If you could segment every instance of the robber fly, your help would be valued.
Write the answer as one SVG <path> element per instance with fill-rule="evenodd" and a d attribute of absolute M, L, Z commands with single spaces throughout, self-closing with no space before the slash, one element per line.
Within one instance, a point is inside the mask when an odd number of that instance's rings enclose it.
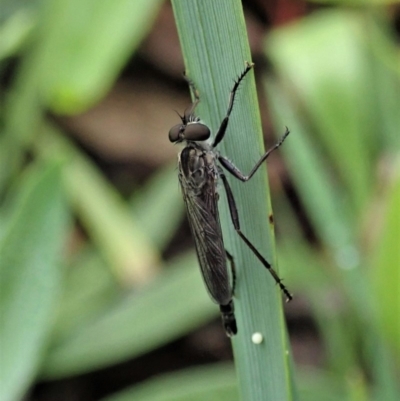
<path fill-rule="evenodd" d="M 186 145 L 178 157 L 179 180 L 186 208 L 191 231 L 195 241 L 195 246 L 203 277 L 210 296 L 219 305 L 225 330 L 228 337 L 237 334 L 237 326 L 234 311 L 233 297 L 235 285 L 235 270 L 234 259 L 224 246 L 223 238 L 218 209 L 218 202 L 217 181 L 221 180 L 226 192 L 232 223 L 237 233 L 260 261 L 266 267 L 289 301 L 292 297 L 271 265 L 258 251 L 242 232 L 240 228 L 238 212 L 232 192 L 223 170 L 217 163 L 238 179 L 244 182 L 248 181 L 273 151 L 281 145 L 290 132 L 287 128 L 285 133 L 281 140 L 264 154 L 248 175 L 244 175 L 232 162 L 220 154 L 215 148 L 222 140 L 226 132 L 236 93 L 241 82 L 254 65 L 246 62 L 246 68 L 236 79 L 230 94 L 227 112 L 213 140 L 209 141 L 211 134 L 209 127 L 202 122 L 194 113 L 196 107 L 201 99 L 193 82 L 185 76 L 195 101 L 185 111 L 180 123 L 169 130 L 169 140 L 174 143 L 186 141 Z M 231 274 L 227 267 L 227 260 L 229 261 Z"/>

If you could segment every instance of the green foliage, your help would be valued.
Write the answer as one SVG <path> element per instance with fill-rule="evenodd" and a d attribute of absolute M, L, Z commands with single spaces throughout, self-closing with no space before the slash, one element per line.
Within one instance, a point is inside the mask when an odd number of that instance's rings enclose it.
<path fill-rule="evenodd" d="M 314 308 L 328 351 L 328 367 L 339 376 L 348 377 L 349 399 L 366 399 L 368 392 L 366 387 L 367 375 L 372 372 L 373 394 L 377 399 L 394 400 L 398 398 L 398 388 L 394 377 L 393 366 L 399 363 L 398 293 L 400 288 L 399 271 L 400 261 L 398 249 L 399 237 L 400 209 L 394 206 L 399 192 L 399 140 L 400 68 L 389 37 L 385 33 L 385 21 L 379 13 L 331 11 L 316 13 L 311 17 L 285 29 L 278 30 L 267 39 L 266 49 L 278 72 L 277 78 L 269 77 L 265 83 L 276 126 L 280 127 L 283 122 L 290 126 L 294 134 L 282 150 L 302 203 L 311 222 L 320 248 L 312 248 L 297 235 L 293 236 L 289 220 L 282 229 L 284 251 L 280 252 L 285 269 L 290 278 L 296 275 L 299 288 L 306 291 Z"/>
<path fill-rule="evenodd" d="M 39 168 L 21 180 L 21 187 L 14 199 L 1 240 L 0 245 L 0 314 L 3 322 L 0 328 L 1 351 L 1 395 L 3 400 L 16 399 L 22 396 L 27 386 L 37 373 L 43 353 L 48 342 L 53 320 L 52 318 L 60 289 L 62 260 L 61 256 L 68 228 L 66 203 L 60 180 L 60 166 L 48 165 Z"/>
<path fill-rule="evenodd" d="M 124 391 L 117 395 L 105 398 L 104 401 L 127 401 L 137 399 L 144 401 L 183 401 L 187 400 L 198 401 L 204 401 L 212 399 L 217 399 L 220 401 L 237 401 L 237 385 L 235 379 L 235 375 L 232 366 L 219 364 L 209 367 L 201 367 L 186 369 L 185 371 L 158 377 L 151 381 Z"/>
<path fill-rule="evenodd" d="M 125 1 L 45 1 L 39 2 L 14 1 L 7 4 L 0 29 L 0 72 L 5 71 L 10 57 L 19 56 L 18 69 L 0 104 L 0 339 L 1 351 L 0 398 L 5 401 L 18 401 L 39 378 L 62 378 L 101 368 L 142 355 L 193 330 L 219 314 L 208 298 L 193 253 L 178 256 L 165 266 L 160 256 L 173 236 L 184 214 L 174 165 L 156 173 L 130 200 L 123 200 L 98 169 L 45 115 L 47 110 L 68 115 L 87 109 L 104 95 L 151 26 L 161 4 L 161 0 Z M 399 145 L 400 61 L 384 12 L 376 8 L 370 10 L 365 6 L 351 11 L 325 10 L 270 33 L 265 44 L 265 53 L 273 63 L 275 73 L 264 80 L 271 118 L 279 135 L 287 124 L 292 132 L 281 151 L 314 235 L 314 245 L 305 239 L 289 199 L 282 194 L 273 200 L 280 238 L 275 257 L 272 231 L 267 228 L 269 202 L 266 177 L 260 171 L 251 182 L 244 184 L 231 181 L 245 232 L 271 261 L 279 260 L 280 271 L 297 298 L 306 295 L 326 350 L 326 363 L 317 370 L 297 372 L 297 398 L 303 400 L 398 400 L 399 392 L 394 373 L 400 369 L 399 312 L 400 275 L 399 244 L 400 207 Z M 231 366 L 204 366 L 156 378 L 106 398 L 110 401 L 134 399 L 171 400 L 236 399 L 246 386 L 256 395 L 257 375 L 264 380 L 271 397 L 279 392 L 291 394 L 290 361 L 284 361 L 286 344 L 278 289 L 232 232 L 227 210 L 221 207 L 228 249 L 233 249 L 238 265 L 237 313 L 240 333 L 234 341 L 239 387 Z M 189 75 L 195 80 L 202 95 L 199 113 L 215 130 L 225 112 L 231 80 L 250 60 L 241 7 L 239 1 L 176 1 L 174 6 Z M 220 150 L 246 172 L 261 153 L 261 136 L 254 82 L 250 76 L 241 87 L 226 143 Z M 66 252 L 67 240 L 75 234 L 71 216 L 78 219 L 89 239 L 77 250 Z M 267 325 L 263 345 L 250 344 L 251 333 Z"/>
<path fill-rule="evenodd" d="M 59 339 L 50 350 L 49 356 L 44 367 L 43 375 L 49 378 L 57 378 L 80 373 L 135 357 L 175 339 L 208 320 L 215 314 L 215 306 L 210 303 L 201 281 L 193 254 L 173 261 L 173 266 L 165 267 L 166 271 L 162 273 L 150 284 L 146 286 L 144 291 L 126 296 L 112 299 L 94 314 L 88 313 L 88 317 L 95 315 L 95 319 L 87 319 L 76 324 L 60 333 Z M 86 297 L 87 301 L 92 301 Z"/>

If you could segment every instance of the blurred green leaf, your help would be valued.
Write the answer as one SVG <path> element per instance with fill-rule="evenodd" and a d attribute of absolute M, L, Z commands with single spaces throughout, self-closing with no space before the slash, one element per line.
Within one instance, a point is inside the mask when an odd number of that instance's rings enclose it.
<path fill-rule="evenodd" d="M 81 252 L 68 263 L 64 278 L 62 295 L 58 304 L 57 319 L 53 328 L 52 343 L 56 342 L 60 342 L 78 327 L 86 324 L 101 315 L 112 304 L 121 298 L 121 288 L 115 278 L 111 273 L 106 264 L 101 258 L 98 252 L 87 244 Z"/>
<path fill-rule="evenodd" d="M 184 205 L 181 192 L 179 187 L 177 175 L 177 164 L 174 160 L 174 163 L 161 169 L 152 176 L 143 187 L 135 193 L 131 200 L 131 206 L 134 217 L 149 237 L 152 243 L 159 249 L 164 249 L 172 238 L 183 218 L 184 214 Z"/>
<path fill-rule="evenodd" d="M 236 380 L 233 366 L 226 364 L 214 364 L 206 366 L 191 368 L 168 374 L 157 376 L 137 385 L 102 399 L 101 401 L 129 401 L 134 400 L 147 401 L 206 401 L 210 400 L 227 401 L 239 400 Z M 346 391 L 339 380 L 321 370 L 304 369 L 299 376 L 300 399 L 306 401 L 330 401 L 347 400 Z"/>
<path fill-rule="evenodd" d="M 51 328 L 56 301 L 60 292 L 62 251 L 66 237 L 67 215 L 65 197 L 62 189 L 60 166 L 52 163 L 46 166 L 36 167 L 36 171 L 30 173 L 22 183 L 21 188 L 12 210 L 12 214 L 0 243 L 0 313 L 2 320 L 0 328 L 0 339 L 2 351 L 0 385 L 2 401 L 19 400 L 35 376 Z"/>
<path fill-rule="evenodd" d="M 85 109 L 101 98 L 110 88 L 121 69 L 146 35 L 151 27 L 164 0 L 104 0 L 100 2 L 96 0 L 87 0 L 83 2 L 79 0 L 61 1 L 46 0 L 44 4 L 41 28 L 39 32 L 39 44 L 37 60 L 39 64 L 41 89 L 45 101 L 56 113 L 76 113 Z"/>
<path fill-rule="evenodd" d="M 5 157 L 0 159 L 0 190 L 5 186 L 8 180 L 15 176 L 24 159 L 23 153 L 39 132 L 45 110 L 49 108 L 56 113 L 71 114 L 81 112 L 94 105 L 110 88 L 124 65 L 135 51 L 147 33 L 156 17 L 163 0 L 106 0 L 99 2 L 95 0 L 80 0 L 62 1 L 45 0 L 40 3 L 37 16 L 38 21 L 31 35 L 30 45 L 16 70 L 11 90 L 6 102 L 5 125 L 5 136 L 2 140 L 1 146 L 5 148 L 4 153 Z"/>
<path fill-rule="evenodd" d="M 298 372 L 297 377 L 300 396 L 300 400 L 307 401 L 343 401 L 348 400 L 346 389 L 342 380 L 339 379 L 334 375 L 324 369 L 317 369 L 310 367 L 303 367 Z"/>
<path fill-rule="evenodd" d="M 284 239 L 280 242 L 279 251 L 279 256 L 282 275 L 291 279 L 295 286 L 293 290 L 295 294 L 306 294 L 312 310 L 312 314 L 316 319 L 316 323 L 324 344 L 326 355 L 326 362 L 330 372 L 339 374 L 356 365 L 357 360 L 356 353 L 352 346 L 350 333 L 354 326 L 354 322 L 349 325 L 346 321 L 346 315 L 340 313 L 340 307 L 333 302 L 335 298 L 331 288 L 344 289 L 340 287 L 340 281 L 338 277 L 327 272 L 331 268 L 329 259 L 311 249 L 305 242 L 288 239 Z"/>
<path fill-rule="evenodd" d="M 339 11 L 317 12 L 293 26 L 274 32 L 268 39 L 267 50 L 280 72 L 294 87 L 299 104 L 306 112 L 317 132 L 322 145 L 321 154 L 327 153 L 345 187 L 345 194 L 350 195 L 347 200 L 355 211 L 360 211 L 364 205 L 371 189 L 371 139 L 378 145 L 377 137 L 373 134 L 378 125 L 376 115 L 368 112 L 373 104 L 372 87 L 366 84 L 374 81 L 374 72 L 369 69 L 367 46 L 366 44 L 367 36 L 362 34 L 367 25 L 361 14 Z"/>
<path fill-rule="evenodd" d="M 32 14 L 32 12 L 25 9 L 21 9 L 13 15 L 0 26 L 0 60 L 17 54 L 21 49 L 21 48 L 28 38 L 34 26 L 35 20 Z M 0 72 L 2 72 L 2 66 L 0 62 Z"/>
<path fill-rule="evenodd" d="M 286 263 L 295 265 L 305 276 L 297 278 L 306 288 L 328 348 L 331 364 L 338 374 L 346 374 L 350 399 L 366 399 L 367 395 L 366 376 L 372 374 L 373 394 L 379 399 L 394 400 L 398 398 L 392 363 L 388 355 L 388 348 L 378 327 L 375 311 L 380 300 L 373 296 L 365 272 L 365 265 L 370 265 L 370 251 L 365 249 L 360 236 L 373 192 L 379 158 L 385 152 L 397 154 L 400 142 L 393 131 L 398 131 L 398 111 L 399 97 L 400 75 L 395 72 L 390 37 L 382 32 L 382 24 L 376 14 L 359 11 L 324 10 L 284 29 L 277 30 L 268 40 L 266 49 L 279 75 L 268 77 L 267 91 L 276 127 L 286 124 L 292 129 L 291 137 L 282 149 L 291 172 L 296 189 L 313 225 L 320 249 L 311 247 L 308 243 L 300 244 L 291 255 L 290 242 L 286 239 Z M 358 362 L 360 346 L 370 367 L 366 374 Z M 340 298 L 333 302 L 324 297 L 323 291 L 335 291 Z M 386 262 L 394 262 L 391 255 Z M 377 43 L 383 44 L 378 51 Z M 317 265 L 320 258 L 320 273 Z M 321 252 L 321 256 L 311 254 Z"/>
<path fill-rule="evenodd" d="M 148 401 L 207 401 L 211 400 L 226 401 L 234 401 L 239 400 L 238 395 L 238 391 L 233 366 L 225 364 L 219 364 L 210 366 L 191 368 L 153 378 L 143 383 L 101 400 L 104 401 L 129 401 L 133 400 Z"/>
<path fill-rule="evenodd" d="M 372 250 L 372 255 L 370 261 L 370 276 L 372 287 L 376 297 L 379 301 L 376 305 L 378 318 L 382 328 L 382 333 L 391 344 L 397 355 L 397 360 L 400 361 L 400 324 L 399 320 L 400 312 L 400 304 L 399 300 L 400 288 L 400 178 L 400 151 L 397 157 L 388 167 L 385 182 L 386 188 L 382 189 L 379 185 L 380 203 L 379 208 L 374 208 L 376 213 L 380 210 L 378 217 L 382 218 L 382 226 L 376 228 L 380 234 L 376 236 L 377 242 Z M 371 220 L 375 217 L 371 215 Z"/>
<path fill-rule="evenodd" d="M 75 147 L 53 125 L 47 124 L 43 126 L 41 137 L 35 144 L 39 156 L 47 159 L 56 156 L 66 160 L 63 172 L 67 192 L 71 203 L 87 232 L 107 261 L 113 273 L 122 285 L 129 286 L 147 281 L 156 273 L 159 255 L 157 249 L 151 244 L 147 235 L 132 218 L 132 214 L 127 204 L 116 190 L 100 173 L 97 167 Z"/>
<path fill-rule="evenodd" d="M 374 98 L 373 88 L 368 86 L 375 76 L 365 67 L 372 56 L 366 49 L 367 35 L 362 35 L 369 26 L 371 20 L 362 18 L 362 13 L 335 11 L 316 13 L 302 22 L 275 33 L 268 42 L 267 50 L 280 72 L 284 93 L 271 80 L 268 89 L 270 103 L 275 113 L 276 126 L 280 126 L 283 118 L 282 110 L 285 110 L 285 120 L 295 133 L 282 150 L 287 158 L 298 191 L 320 238 L 329 246 L 347 288 L 347 293 L 362 316 L 368 319 L 365 304 L 370 303 L 365 278 L 360 273 L 362 254 L 357 242 L 360 221 L 371 194 L 376 161 L 373 157 L 382 145 L 375 130 L 380 120 L 370 99 Z M 321 149 L 317 135 L 324 145 Z M 295 58 L 296 64 L 290 63 Z M 340 58 L 340 62 L 333 61 Z"/>
<path fill-rule="evenodd" d="M 43 367 L 43 375 L 47 378 L 56 378 L 85 372 L 135 357 L 175 339 L 207 321 L 218 312 L 218 308 L 209 300 L 202 281 L 195 257 L 192 254 L 170 263 L 174 268 L 166 268 L 153 282 L 113 303 L 108 305 L 103 314 L 77 327 L 52 347 Z"/>

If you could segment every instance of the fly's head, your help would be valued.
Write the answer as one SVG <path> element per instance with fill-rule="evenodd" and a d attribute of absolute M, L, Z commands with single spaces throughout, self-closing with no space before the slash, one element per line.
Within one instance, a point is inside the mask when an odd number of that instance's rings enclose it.
<path fill-rule="evenodd" d="M 210 138 L 210 129 L 204 124 L 200 122 L 200 119 L 193 114 L 193 106 L 186 110 L 183 116 L 180 116 L 182 123 L 174 126 L 170 129 L 169 134 L 169 140 L 173 143 L 178 143 L 183 141 L 194 142 L 200 141 L 204 141 Z"/>

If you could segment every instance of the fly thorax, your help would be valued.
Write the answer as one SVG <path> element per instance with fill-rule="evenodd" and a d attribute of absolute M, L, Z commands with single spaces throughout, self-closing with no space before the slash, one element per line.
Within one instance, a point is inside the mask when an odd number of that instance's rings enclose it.
<path fill-rule="evenodd" d="M 190 161 L 191 161 L 190 166 L 189 173 L 190 171 L 190 178 L 193 184 L 196 188 L 200 188 L 204 185 L 205 179 L 205 167 L 206 169 L 205 162 L 202 152 L 201 153 L 197 150 L 193 150 L 193 156 Z"/>

